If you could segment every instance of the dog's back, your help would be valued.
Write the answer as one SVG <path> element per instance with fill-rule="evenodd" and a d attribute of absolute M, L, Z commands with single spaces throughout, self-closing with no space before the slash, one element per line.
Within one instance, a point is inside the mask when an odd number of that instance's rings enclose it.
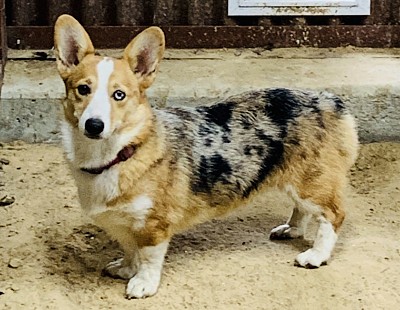
<path fill-rule="evenodd" d="M 170 160 L 174 169 L 184 169 L 188 175 L 190 190 L 194 195 L 202 196 L 213 207 L 229 208 L 234 201 L 245 199 L 266 185 L 283 188 L 291 184 L 306 191 L 313 185 L 324 187 L 325 178 L 333 179 L 335 175 L 344 175 L 356 158 L 358 145 L 354 122 L 343 102 L 331 94 L 284 89 L 280 88 L 254 91 L 231 97 L 226 100 L 211 106 L 194 108 L 171 108 L 163 110 L 155 110 L 156 118 L 165 126 L 168 148 L 172 154 Z"/>

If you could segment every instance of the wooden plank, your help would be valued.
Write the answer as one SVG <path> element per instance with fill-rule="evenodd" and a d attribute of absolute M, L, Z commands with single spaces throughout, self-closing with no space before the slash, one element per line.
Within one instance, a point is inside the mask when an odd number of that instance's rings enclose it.
<path fill-rule="evenodd" d="M 392 4 L 393 0 L 371 0 L 371 14 L 365 19 L 364 24 L 371 25 L 386 25 L 391 23 L 392 21 L 392 9 L 393 11 Z M 399 6 L 397 6 L 397 11 L 399 10 Z"/>
<path fill-rule="evenodd" d="M 391 18 L 391 24 L 400 24 L 400 0 L 392 0 L 391 2 L 390 0 Z M 376 1 L 378 0 L 374 0 Z"/>
<path fill-rule="evenodd" d="M 14 26 L 24 26 L 53 25 L 56 18 L 63 13 L 70 13 L 87 25 L 122 25 L 131 26 L 147 24 L 170 25 L 225 25 L 229 26 L 238 25 L 258 25 L 262 26 L 277 25 L 284 25 L 286 21 L 290 20 L 291 24 L 301 24 L 294 20 L 283 17 L 235 17 L 228 16 L 228 0 L 118 0 L 114 1 L 108 0 L 49 0 L 45 1 L 37 0 L 9 0 L 7 4 L 7 24 Z M 392 25 L 400 23 L 400 0 L 371 0 L 371 15 L 358 17 L 351 16 L 330 21 L 326 16 L 326 25 L 346 24 L 351 25 L 361 24 L 372 25 Z"/>
<path fill-rule="evenodd" d="M 154 24 L 159 25 L 172 25 L 177 24 L 176 15 L 175 17 L 174 10 L 174 4 L 177 2 L 173 0 L 158 0 L 157 2 L 156 0 L 156 5 L 154 11 L 154 16 L 153 20 Z"/>
<path fill-rule="evenodd" d="M 10 5 L 11 10 L 12 14 L 9 22 L 11 25 L 20 26 L 24 26 L 37 25 L 37 21 L 38 13 L 35 0 L 13 0 Z"/>
<path fill-rule="evenodd" d="M 142 25 L 144 21 L 144 5 L 142 0 L 115 0 L 116 8 L 116 24 L 118 25 L 131 26 Z"/>
<path fill-rule="evenodd" d="M 355 26 L 338 25 L 340 26 L 272 26 L 268 27 L 252 26 L 178 26 L 162 27 L 166 36 L 167 46 L 171 48 L 218 48 L 263 47 L 274 48 L 306 46 L 327 48 L 345 46 L 386 48 L 391 47 L 400 47 L 400 25 Z M 8 47 L 19 49 L 46 49 L 53 47 L 53 28 L 49 26 L 39 27 L 30 27 L 8 26 Z M 94 26 L 86 28 L 97 48 L 123 48 L 138 33 L 147 27 L 128 26 Z M 16 45 L 16 38 L 20 39 L 20 44 Z M 114 38 L 106 41 L 105 38 Z"/>
<path fill-rule="evenodd" d="M 192 0 L 190 3 L 188 10 L 188 21 L 189 25 L 196 25 L 200 26 L 207 25 L 213 25 L 214 23 L 214 1 L 212 0 Z"/>
<path fill-rule="evenodd" d="M 157 0 L 155 4 L 153 18 L 152 23 L 156 25 L 165 26 L 188 25 L 188 8 L 191 4 L 186 0 Z"/>
<path fill-rule="evenodd" d="M 53 25 L 58 17 L 59 16 L 63 14 L 68 14 L 73 15 L 72 10 L 72 0 L 66 0 L 62 1 L 58 0 L 48 0 L 48 21 L 50 25 Z"/>
<path fill-rule="evenodd" d="M 106 19 L 107 7 L 107 0 L 81 0 L 82 8 L 81 12 L 82 24 L 86 26 L 97 26 L 104 25 L 108 24 Z"/>

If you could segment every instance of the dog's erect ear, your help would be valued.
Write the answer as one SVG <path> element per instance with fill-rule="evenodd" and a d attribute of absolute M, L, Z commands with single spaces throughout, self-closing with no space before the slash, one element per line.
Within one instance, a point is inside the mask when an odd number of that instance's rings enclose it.
<path fill-rule="evenodd" d="M 163 56 L 165 48 L 165 39 L 163 31 L 157 27 L 150 27 L 143 31 L 132 40 L 125 49 L 124 53 L 124 57 L 128 62 L 132 71 L 134 72 L 139 81 L 141 90 L 150 86 L 153 82 L 157 73 L 159 63 Z"/>
<path fill-rule="evenodd" d="M 55 53 L 57 61 L 57 65 L 60 75 L 64 78 L 68 75 L 73 67 L 79 64 L 86 55 L 94 53 L 94 48 L 88 34 L 76 19 L 69 15 L 60 15 L 55 23 L 54 36 L 54 41 Z"/>

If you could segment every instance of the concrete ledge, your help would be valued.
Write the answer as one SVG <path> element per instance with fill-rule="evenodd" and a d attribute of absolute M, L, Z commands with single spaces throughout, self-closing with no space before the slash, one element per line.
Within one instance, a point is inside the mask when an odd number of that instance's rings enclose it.
<path fill-rule="evenodd" d="M 388 140 L 400 140 L 400 49 L 356 49 L 352 48 L 330 49 L 300 49 L 280 49 L 269 51 L 261 49 L 245 50 L 168 50 L 155 83 L 148 93 L 152 104 L 160 106 L 207 104 L 247 90 L 271 87 L 284 87 L 328 90 L 340 96 L 347 101 L 358 120 L 361 138 L 365 141 Z M 57 140 L 58 132 L 56 119 L 59 102 L 64 96 L 64 86 L 57 73 L 55 65 L 50 56 L 46 61 L 30 60 L 33 51 L 10 51 L 10 59 L 6 67 L 0 107 L 0 141 L 7 141 L 17 139 L 33 142 Z M 117 56 L 121 51 L 100 51 L 101 54 Z"/>

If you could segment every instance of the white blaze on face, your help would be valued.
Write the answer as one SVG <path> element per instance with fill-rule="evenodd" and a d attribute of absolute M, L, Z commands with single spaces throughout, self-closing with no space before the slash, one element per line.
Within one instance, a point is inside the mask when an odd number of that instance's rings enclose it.
<path fill-rule="evenodd" d="M 87 120 L 91 118 L 100 119 L 104 124 L 104 129 L 101 135 L 102 137 L 106 137 L 110 134 L 111 120 L 111 107 L 110 96 L 108 92 L 109 79 L 114 69 L 114 63 L 112 59 L 106 57 L 97 64 L 97 88 L 92 90 L 94 93 L 92 100 L 86 108 L 79 121 L 79 127 L 82 132 L 86 131 L 85 130 L 85 124 Z"/>

